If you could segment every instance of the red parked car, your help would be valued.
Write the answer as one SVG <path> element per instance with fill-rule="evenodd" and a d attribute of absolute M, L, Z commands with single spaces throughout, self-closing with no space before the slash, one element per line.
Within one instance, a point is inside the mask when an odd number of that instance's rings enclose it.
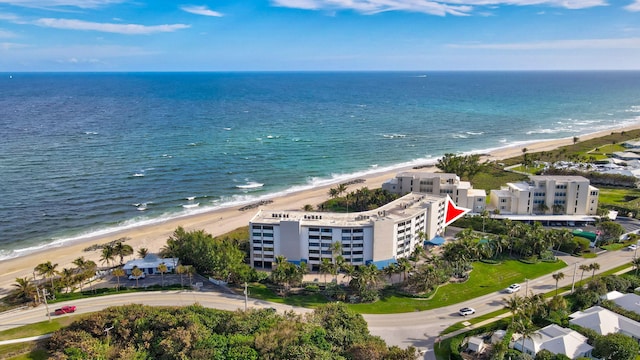
<path fill-rule="evenodd" d="M 76 306 L 63 306 L 63 307 L 56 309 L 54 312 L 55 315 L 61 315 L 69 313 L 72 313 L 76 311 Z"/>

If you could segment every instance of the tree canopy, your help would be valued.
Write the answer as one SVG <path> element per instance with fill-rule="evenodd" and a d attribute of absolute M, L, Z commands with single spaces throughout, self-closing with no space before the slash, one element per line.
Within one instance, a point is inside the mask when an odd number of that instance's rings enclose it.
<path fill-rule="evenodd" d="M 103 311 L 91 314 L 54 333 L 47 346 L 52 359 L 243 359 L 392 359 L 415 359 L 415 348 L 401 349 L 387 346 L 380 338 L 370 335 L 365 320 L 342 304 L 330 304 L 319 308 L 304 317 L 293 313 L 278 314 L 268 310 L 255 310 L 230 312 L 206 308 L 196 305 L 185 307 L 154 307 L 135 305 L 108 308 Z"/>

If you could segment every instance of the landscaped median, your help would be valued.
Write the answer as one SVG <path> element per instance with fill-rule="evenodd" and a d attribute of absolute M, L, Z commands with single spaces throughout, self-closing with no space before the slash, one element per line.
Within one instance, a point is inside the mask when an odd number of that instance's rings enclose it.
<path fill-rule="evenodd" d="M 472 271 L 468 280 L 462 283 L 454 283 L 441 286 L 428 298 L 413 297 L 391 290 L 383 291 L 380 299 L 372 303 L 352 304 L 348 306 L 357 312 L 364 314 L 389 314 L 429 310 L 473 299 L 494 292 L 500 291 L 510 284 L 522 282 L 526 279 L 533 279 L 556 271 L 567 266 L 564 262 L 541 262 L 534 264 L 527 264 L 517 260 L 507 260 L 496 264 L 488 264 L 480 262 L 474 262 Z M 271 301 L 295 306 L 314 307 L 328 301 L 321 294 L 303 295 L 290 295 L 286 297 L 280 297 L 261 284 L 256 284 L 249 287 L 249 296 L 263 300 Z"/>

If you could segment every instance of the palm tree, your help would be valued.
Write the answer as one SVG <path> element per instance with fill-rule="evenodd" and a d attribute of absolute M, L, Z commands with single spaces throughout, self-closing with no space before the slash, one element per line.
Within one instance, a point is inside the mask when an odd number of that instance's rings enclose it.
<path fill-rule="evenodd" d="M 397 273 L 399 268 L 397 264 L 395 263 L 390 263 L 390 264 L 383 268 L 384 275 L 385 274 L 388 278 L 390 283 L 393 283 L 392 280 L 393 275 Z"/>
<path fill-rule="evenodd" d="M 112 271 L 112 275 L 116 277 L 117 279 L 117 290 L 119 290 L 120 284 L 120 277 L 126 276 L 126 274 L 123 268 L 119 267 L 120 268 L 117 268 Z"/>
<path fill-rule="evenodd" d="M 310 204 L 305 204 L 303 208 L 304 211 L 313 211 L 313 206 Z"/>
<path fill-rule="evenodd" d="M 322 260 L 319 267 L 319 272 L 324 275 L 324 279 L 325 287 L 327 282 L 326 279 L 326 275 L 331 272 L 331 269 L 333 265 L 329 259 L 327 258 L 322 258 Z"/>
<path fill-rule="evenodd" d="M 330 198 L 337 198 L 339 194 L 338 190 L 335 188 L 330 188 L 329 190 L 329 194 Z"/>
<path fill-rule="evenodd" d="M 36 286 L 30 281 L 26 278 L 16 278 L 15 283 L 11 284 L 16 288 L 12 292 L 12 297 L 21 300 L 22 303 L 31 301 L 35 303 L 35 296 L 37 292 Z"/>
<path fill-rule="evenodd" d="M 640 258 L 634 258 L 632 261 L 632 263 L 635 268 L 635 274 L 637 277 L 638 271 L 638 270 L 640 267 Z"/>
<path fill-rule="evenodd" d="M 82 286 L 86 276 L 85 269 L 87 264 L 87 260 L 83 257 L 79 257 L 74 260 L 73 263 L 76 267 L 75 271 L 77 275 L 77 280 L 80 285 L 80 292 L 84 291 L 83 290 Z"/>
<path fill-rule="evenodd" d="M 164 272 L 165 274 L 168 270 L 166 264 L 162 263 L 158 265 L 157 270 L 161 273 L 162 283 L 162 287 L 164 287 Z"/>
<path fill-rule="evenodd" d="M 345 184 L 339 184 L 336 189 L 338 193 L 338 195 L 342 195 L 346 191 L 347 187 Z"/>
<path fill-rule="evenodd" d="M 113 262 L 115 259 L 114 249 L 113 244 L 110 243 L 108 244 L 103 245 L 101 254 L 100 261 L 107 264 L 108 267 L 112 261 Z"/>
<path fill-rule="evenodd" d="M 125 238 L 124 238 L 117 240 L 114 246 L 114 255 L 119 256 L 120 260 L 120 265 L 124 265 L 124 256 L 128 256 L 133 254 L 133 249 L 130 245 L 126 244 L 125 245 L 123 241 L 127 240 Z"/>
<path fill-rule="evenodd" d="M 402 258 L 397 261 L 399 271 L 403 274 L 402 280 L 405 281 L 407 273 L 412 267 L 408 259 L 406 258 Z"/>
<path fill-rule="evenodd" d="M 593 263 L 589 265 L 589 268 L 592 272 L 592 280 L 595 276 L 595 272 L 600 269 L 600 265 L 597 263 Z"/>
<path fill-rule="evenodd" d="M 139 279 L 142 275 L 144 272 L 136 266 L 134 266 L 133 270 L 132 268 L 131 274 L 135 277 L 136 281 L 136 287 L 140 286 L 139 285 Z"/>
<path fill-rule="evenodd" d="M 558 294 L 558 284 L 559 280 L 563 279 L 565 277 L 564 273 L 559 272 L 557 273 L 552 274 L 552 276 L 556 283 L 556 297 Z"/>
<path fill-rule="evenodd" d="M 139 249 L 138 250 L 137 252 L 138 256 L 142 259 L 144 259 L 148 254 L 149 253 L 148 248 L 143 247 Z"/>
<path fill-rule="evenodd" d="M 55 293 L 54 282 L 53 284 L 53 279 L 58 273 L 59 272 L 55 269 L 58 267 L 58 264 L 52 264 L 51 261 L 47 261 L 47 262 L 37 265 L 34 270 L 44 277 L 50 279 L 51 283 L 51 289 L 52 293 Z"/>
<path fill-rule="evenodd" d="M 581 283 L 583 280 L 583 276 L 585 271 L 590 271 L 591 269 L 590 265 L 583 264 L 579 266 L 579 269 L 582 271 L 580 281 Z"/>
<path fill-rule="evenodd" d="M 522 318 L 514 324 L 515 330 L 521 334 L 522 338 L 521 352 L 525 352 L 524 348 L 525 340 L 532 337 L 535 333 L 536 329 L 530 319 Z"/>
<path fill-rule="evenodd" d="M 178 265 L 176 268 L 176 273 L 180 275 L 181 281 L 181 287 L 184 287 L 183 281 L 183 277 L 187 272 L 187 271 L 186 267 L 182 265 Z"/>
<path fill-rule="evenodd" d="M 60 272 L 62 284 L 66 287 L 66 292 L 69 293 L 70 291 L 70 287 L 73 283 L 74 281 L 73 276 L 75 272 L 74 269 L 68 268 L 62 268 L 64 269 Z"/>
<path fill-rule="evenodd" d="M 186 274 L 188 275 L 190 283 L 190 286 L 193 286 L 192 282 L 192 278 L 193 276 L 196 272 L 194 267 L 190 265 L 187 265 L 186 268 Z"/>
<path fill-rule="evenodd" d="M 521 297 L 516 294 L 512 296 L 507 298 L 503 298 L 503 302 L 505 303 L 505 308 L 506 308 L 513 314 L 512 319 L 512 325 L 514 322 L 516 317 L 520 314 L 523 309 L 524 304 L 525 300 L 524 297 Z"/>
<path fill-rule="evenodd" d="M 95 279 L 96 269 L 97 271 L 97 264 L 93 261 L 88 259 L 85 263 L 85 271 L 86 275 L 85 275 L 89 280 L 89 285 L 92 289 L 94 293 L 96 292 L 96 288 L 92 288 L 92 284 Z"/>

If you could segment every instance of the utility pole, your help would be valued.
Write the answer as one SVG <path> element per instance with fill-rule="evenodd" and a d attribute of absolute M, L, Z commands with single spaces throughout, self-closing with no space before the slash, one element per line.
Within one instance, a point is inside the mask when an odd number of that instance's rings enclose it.
<path fill-rule="evenodd" d="M 572 295 L 574 292 L 575 280 L 577 267 L 577 263 L 574 263 L 574 268 L 572 284 L 571 293 Z"/>
<path fill-rule="evenodd" d="M 46 299 L 47 292 L 45 288 L 43 288 L 42 293 L 43 293 L 43 297 L 47 314 L 49 322 L 51 322 L 51 314 L 48 307 L 47 297 Z"/>
<path fill-rule="evenodd" d="M 248 307 L 248 286 L 246 281 L 244 284 L 244 287 L 245 303 L 244 308 L 245 312 L 247 311 Z"/>

